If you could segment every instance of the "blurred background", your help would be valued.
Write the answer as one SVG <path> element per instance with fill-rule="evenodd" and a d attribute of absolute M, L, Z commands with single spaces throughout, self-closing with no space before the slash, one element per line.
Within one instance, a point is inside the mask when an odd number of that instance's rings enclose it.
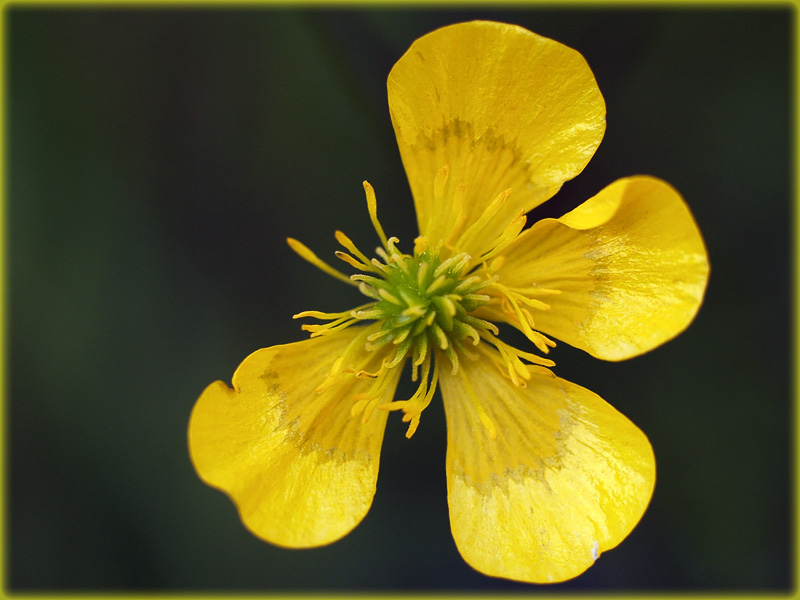
<path fill-rule="evenodd" d="M 14 591 L 450 591 L 657 590 L 778 591 L 791 586 L 790 495 L 791 384 L 790 346 L 791 88 L 793 13 L 788 9 L 684 10 L 525 9 L 502 11 L 247 8 L 237 9 L 54 9 L 5 5 L 7 142 L 6 245 L 8 278 L 6 587 Z M 229 377 L 250 351 L 305 337 L 291 315 L 303 309 L 340 310 L 354 306 L 357 294 L 295 257 L 284 240 L 296 236 L 331 261 L 337 228 L 364 247 L 376 244 L 360 183 L 367 178 L 377 191 L 382 224 L 408 245 L 416 234 L 413 207 L 388 113 L 385 84 L 389 70 L 414 39 L 442 25 L 478 18 L 513 22 L 579 50 L 591 65 L 607 104 L 608 134 L 585 171 L 530 217 L 560 216 L 618 177 L 641 173 L 662 177 L 682 191 L 705 237 L 713 270 L 705 304 L 688 332 L 650 354 L 619 364 L 601 362 L 560 343 L 553 353 L 557 374 L 597 392 L 647 432 L 656 452 L 659 478 L 650 508 L 631 536 L 578 579 L 546 589 L 482 576 L 462 562 L 449 532 L 444 469 L 445 428 L 442 404 L 434 401 L 410 442 L 397 413 L 389 418 L 375 504 L 354 533 L 329 547 L 298 552 L 272 547 L 246 532 L 228 498 L 198 480 L 187 457 L 186 428 L 191 406 L 208 382 Z"/>

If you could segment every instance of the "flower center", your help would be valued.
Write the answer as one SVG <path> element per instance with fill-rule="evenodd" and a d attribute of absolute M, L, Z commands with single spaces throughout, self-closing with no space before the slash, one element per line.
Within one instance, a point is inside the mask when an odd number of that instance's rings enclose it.
<path fill-rule="evenodd" d="M 307 311 L 296 314 L 295 318 L 311 317 L 328 322 L 323 324 L 306 324 L 301 327 L 313 337 L 330 334 L 364 321 L 376 322 L 355 337 L 343 355 L 336 360 L 327 379 L 316 390 L 322 393 L 343 375 L 375 380 L 369 392 L 357 395 L 351 411 L 354 416 L 362 415 L 365 423 L 376 407 L 386 410 L 404 410 L 403 420 L 410 423 L 407 438 L 412 436 L 418 425 L 421 412 L 430 402 L 438 382 L 440 361 L 434 361 L 434 354 L 442 354 L 448 358 L 453 376 L 458 373 L 460 357 L 477 359 L 479 354 L 469 351 L 467 341 L 475 348 L 483 340 L 493 347 L 495 361 L 516 385 L 525 385 L 531 364 L 546 368 L 555 364 L 551 361 L 509 346 L 497 338 L 498 330 L 494 324 L 471 314 L 477 309 L 493 301 L 492 296 L 480 292 L 485 288 L 497 287 L 488 270 L 482 267 L 485 256 L 476 262 L 465 252 L 442 258 L 442 240 L 433 246 L 424 235 L 415 240 L 413 254 L 406 254 L 397 249 L 398 238 L 387 238 L 377 218 L 375 194 L 370 185 L 364 181 L 371 221 L 383 245 L 375 251 L 380 258 L 367 258 L 343 232 L 336 231 L 336 239 L 347 252 L 337 251 L 335 256 L 360 271 L 349 277 L 321 260 L 309 249 L 297 240 L 289 239 L 289 244 L 300 256 L 327 273 L 358 288 L 371 301 L 352 310 L 335 313 Z M 412 359 L 412 381 L 420 381 L 418 389 L 410 399 L 379 404 L 390 381 L 389 371 L 405 363 L 406 359 Z M 380 351 L 385 355 L 378 372 L 368 372 L 363 360 L 366 353 Z M 492 423 L 484 423 L 492 433 Z"/>

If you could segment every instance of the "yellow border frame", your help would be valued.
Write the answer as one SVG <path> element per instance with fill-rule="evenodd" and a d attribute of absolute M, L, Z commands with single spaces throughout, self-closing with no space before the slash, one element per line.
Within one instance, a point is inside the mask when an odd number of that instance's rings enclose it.
<path fill-rule="evenodd" d="M 793 472 L 792 498 L 795 510 L 800 500 L 800 442 L 796 433 L 800 428 L 800 411 L 797 400 L 800 395 L 800 260 L 800 212 L 798 176 L 800 169 L 800 89 L 798 68 L 800 64 L 800 0 L 706 0 L 698 3 L 688 0 L 618 0 L 611 2 L 604 0 L 503 0 L 502 7 L 542 6 L 565 8 L 591 7 L 624 8 L 656 7 L 661 8 L 789 8 L 793 14 L 793 69 L 795 77 L 791 105 L 793 109 L 791 163 L 794 169 L 791 188 L 794 201 L 792 219 L 794 233 L 792 274 L 794 278 L 791 288 L 794 296 L 792 362 L 794 369 L 792 385 L 793 396 L 792 413 L 795 434 L 792 442 Z M 340 1 L 336 0 L 233 0 L 229 2 L 218 0 L 63 0 L 0 0 L 0 78 L 4 90 L 0 97 L 0 130 L 2 137 L 0 148 L 0 269 L 0 339 L 7 340 L 7 282 L 6 159 L 7 124 L 6 115 L 6 9 L 12 6 L 138 8 L 231 8 L 264 5 L 276 7 L 360 7 L 378 4 L 383 7 L 494 7 L 489 0 L 391 0 L 387 1 L 359 0 Z M 99 592 L 72 592 L 60 594 L 22 593 L 10 594 L 6 586 L 6 464 L 4 451 L 0 466 L 0 496 L 3 500 L 3 513 L 0 519 L 0 556 L 4 560 L 0 572 L 0 598 L 23 598 L 31 600 L 42 600 L 54 598 L 113 598 L 117 600 L 201 598 L 208 600 L 267 598 L 279 600 L 301 600 L 305 598 L 348 599 L 384 598 L 399 599 L 408 597 L 424 600 L 440 600 L 444 598 L 467 598 L 471 600 L 486 600 L 500 598 L 518 598 L 529 595 L 517 593 L 493 594 L 392 594 L 356 593 L 312 594 L 172 593 L 142 594 Z M 678 594 L 624 594 L 625 599 L 646 598 L 670 599 L 749 598 L 799 598 L 798 577 L 800 569 L 800 519 L 795 513 L 793 520 L 793 561 L 794 569 L 791 592 L 783 593 L 758 593 L 748 594 L 725 592 Z M 3 400 L 0 406 L 0 443 L 5 444 L 7 427 L 6 395 L 7 391 L 6 348 L 4 344 L 0 364 L 0 391 Z M 556 598 L 566 600 L 596 596 L 615 598 L 623 594 L 603 593 L 558 593 L 541 586 L 531 585 L 530 595 L 539 598 Z"/>

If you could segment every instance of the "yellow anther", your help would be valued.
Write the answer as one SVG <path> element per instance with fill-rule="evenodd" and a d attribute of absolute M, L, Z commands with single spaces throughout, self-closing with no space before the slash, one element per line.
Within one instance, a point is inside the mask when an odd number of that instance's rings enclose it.
<path fill-rule="evenodd" d="M 526 215 L 521 211 L 506 227 L 502 234 L 498 237 L 490 251 L 483 254 L 481 258 L 484 262 L 490 260 L 503 250 L 514 241 L 515 241 L 524 227 L 527 221 Z"/>
<path fill-rule="evenodd" d="M 302 258 L 326 273 L 342 281 L 351 285 L 357 285 L 347 276 L 329 265 L 317 257 L 313 251 L 297 240 L 293 238 L 287 238 L 287 242 L 293 251 L 294 251 Z"/>
<path fill-rule="evenodd" d="M 497 353 L 483 349 L 485 356 L 493 362 L 511 379 L 514 384 L 520 387 L 525 387 L 525 380 L 530 379 L 530 366 L 523 363 L 523 359 L 539 367 L 555 367 L 554 361 L 515 348 L 503 342 L 493 334 L 483 329 L 479 335 L 495 347 Z"/>
<path fill-rule="evenodd" d="M 370 259 L 359 250 L 356 245 L 352 242 L 348 236 L 342 232 L 337 230 L 335 233 L 335 238 L 341 245 L 358 258 L 358 259 L 363 266 L 359 268 L 375 271 L 371 265 Z"/>
<path fill-rule="evenodd" d="M 388 240 L 380 223 L 377 216 L 377 205 L 376 196 L 373 188 L 367 181 L 363 181 L 363 185 L 366 195 L 369 213 L 373 226 L 381 241 L 385 249 L 388 249 Z"/>
<path fill-rule="evenodd" d="M 420 366 L 428 356 L 428 341 L 426 336 L 423 336 L 420 340 L 419 344 L 415 346 L 414 351 L 414 356 L 413 363 L 414 367 Z"/>
<path fill-rule="evenodd" d="M 357 269 L 362 270 L 375 270 L 367 265 L 363 264 L 351 255 L 338 250 L 334 253 L 336 257 L 352 266 Z"/>
<path fill-rule="evenodd" d="M 438 384 L 438 362 L 434 361 L 429 354 L 422 367 L 422 373 L 420 383 L 415 393 L 407 400 L 397 401 L 381 405 L 380 408 L 388 411 L 403 410 L 404 414 L 402 422 L 411 422 L 406 433 L 406 438 L 411 438 L 416 431 L 419 425 L 421 413 L 429 406 Z M 431 374 L 431 363 L 434 362 L 432 377 Z"/>
<path fill-rule="evenodd" d="M 512 189 L 506 189 L 497 196 L 485 209 L 481 215 L 467 230 L 458 240 L 455 245 L 456 248 L 463 248 L 467 246 L 470 239 L 479 234 L 486 225 L 497 213 L 510 195 Z"/>
<path fill-rule="evenodd" d="M 556 346 L 554 342 L 539 332 L 533 330 L 534 320 L 532 313 L 519 305 L 521 304 L 540 310 L 549 310 L 550 306 L 542 301 L 532 298 L 513 289 L 494 282 L 491 287 L 499 292 L 501 309 L 510 317 L 515 318 L 521 330 L 531 342 L 535 344 L 538 349 L 544 353 L 548 353 L 550 348 Z"/>
<path fill-rule="evenodd" d="M 419 256 L 423 254 L 428 248 L 429 242 L 427 238 L 423 236 L 419 236 L 414 239 L 414 255 Z"/>

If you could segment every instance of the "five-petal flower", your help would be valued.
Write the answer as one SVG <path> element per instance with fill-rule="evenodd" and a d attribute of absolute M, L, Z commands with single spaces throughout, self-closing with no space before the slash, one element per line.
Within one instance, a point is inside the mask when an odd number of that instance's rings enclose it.
<path fill-rule="evenodd" d="M 648 351 L 685 330 L 701 305 L 709 272 L 702 236 L 681 196 L 665 182 L 645 175 L 620 179 L 559 219 L 544 219 L 525 229 L 526 215 L 585 167 L 605 132 L 605 104 L 589 67 L 578 52 L 516 26 L 473 21 L 439 29 L 416 41 L 390 72 L 388 83 L 390 113 L 416 206 L 420 235 L 406 255 L 378 222 L 374 190 L 365 182 L 369 212 L 382 246 L 372 260 L 341 232 L 335 233 L 344 250 L 336 255 L 360 272 L 349 276 L 323 262 L 299 241 L 289 240 L 294 251 L 331 275 L 357 287 L 368 300 L 353 310 L 334 313 L 307 311 L 298 315 L 328 322 L 302 326 L 312 334 L 309 340 L 259 350 L 245 359 L 233 376 L 233 387 L 213 382 L 198 399 L 189 422 L 191 460 L 202 479 L 232 496 L 248 529 L 263 539 L 285 547 L 311 547 L 330 543 L 349 533 L 367 513 L 375 492 L 381 445 L 388 412 L 402 409 L 410 438 L 440 383 L 448 423 L 447 484 L 452 531 L 459 551 L 471 566 L 489 575 L 531 582 L 556 582 L 577 576 L 628 535 L 648 506 L 655 480 L 654 456 L 646 435 L 596 394 L 555 376 L 546 355 L 558 339 L 605 360 L 623 360 Z M 540 352 L 523 351 L 502 342 L 496 322 L 518 328 Z M 406 364 L 420 387 L 410 399 L 394 401 L 394 391 Z"/>

